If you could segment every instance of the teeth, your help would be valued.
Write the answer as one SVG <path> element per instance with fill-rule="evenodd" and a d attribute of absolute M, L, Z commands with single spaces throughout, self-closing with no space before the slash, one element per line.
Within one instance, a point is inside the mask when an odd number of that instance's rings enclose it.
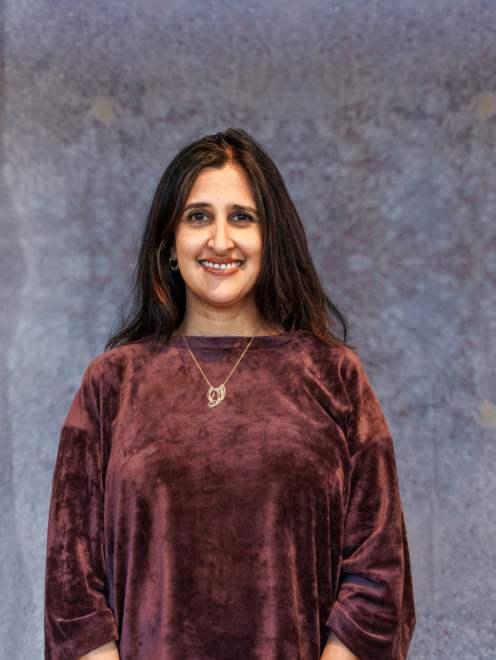
<path fill-rule="evenodd" d="M 227 264 L 223 263 L 223 264 L 216 263 L 205 261 L 201 261 L 200 263 L 205 266 L 210 267 L 217 269 L 225 269 L 234 268 L 240 266 L 242 262 L 240 261 L 232 262 Z"/>

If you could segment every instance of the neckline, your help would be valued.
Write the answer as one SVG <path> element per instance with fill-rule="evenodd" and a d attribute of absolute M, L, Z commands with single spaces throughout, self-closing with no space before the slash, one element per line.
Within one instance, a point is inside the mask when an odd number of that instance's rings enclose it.
<path fill-rule="evenodd" d="M 250 336 L 193 336 L 185 335 L 191 349 L 195 348 L 205 350 L 234 349 L 244 349 L 251 338 Z M 302 330 L 292 332 L 287 332 L 280 335 L 268 335 L 256 336 L 253 340 L 248 351 L 263 349 L 268 349 L 285 345 L 290 343 L 310 333 Z M 163 348 L 186 348 L 184 341 L 182 336 L 171 337 Z"/>

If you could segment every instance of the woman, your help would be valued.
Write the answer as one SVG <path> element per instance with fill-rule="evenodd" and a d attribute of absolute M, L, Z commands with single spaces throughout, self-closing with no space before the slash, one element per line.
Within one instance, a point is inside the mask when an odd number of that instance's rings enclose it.
<path fill-rule="evenodd" d="M 325 294 L 310 258 L 304 231 L 278 170 L 262 148 L 243 131 L 233 129 L 190 143 L 168 166 L 156 191 L 143 237 L 137 268 L 134 304 L 121 328 L 109 341 L 108 351 L 90 364 L 62 431 L 53 483 L 48 535 L 45 608 L 46 659 L 165 660 L 319 660 L 400 660 L 406 657 L 415 622 L 411 575 L 392 441 L 381 410 L 357 356 L 346 345 L 346 321 Z"/>

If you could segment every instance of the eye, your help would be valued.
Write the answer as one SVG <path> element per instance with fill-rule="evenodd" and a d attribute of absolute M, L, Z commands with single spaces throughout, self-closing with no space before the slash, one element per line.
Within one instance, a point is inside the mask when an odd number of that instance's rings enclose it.
<path fill-rule="evenodd" d="M 233 215 L 233 220 L 237 220 L 236 221 L 241 223 L 248 222 L 253 222 L 253 218 L 249 215 L 244 213 L 237 213 L 234 217 Z"/>
<path fill-rule="evenodd" d="M 195 213 L 191 213 L 187 218 L 196 222 L 203 222 L 209 218 L 204 213 L 200 212 L 193 212 Z"/>

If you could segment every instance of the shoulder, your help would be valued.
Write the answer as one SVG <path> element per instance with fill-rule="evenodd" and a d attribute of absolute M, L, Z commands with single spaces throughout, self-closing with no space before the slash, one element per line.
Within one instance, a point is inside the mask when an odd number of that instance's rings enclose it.
<path fill-rule="evenodd" d="M 321 348 L 315 347 L 316 356 L 321 355 L 322 360 L 319 368 L 328 390 L 336 394 L 335 399 L 345 404 L 346 416 L 347 439 L 350 456 L 353 456 L 378 440 L 391 440 L 391 434 L 381 407 L 358 355 L 346 346 L 325 346 Z M 315 344 L 321 344 L 315 339 Z"/>
<path fill-rule="evenodd" d="M 309 352 L 316 371 L 326 383 L 331 384 L 336 388 L 341 388 L 346 392 L 346 396 L 355 411 L 364 405 L 373 408 L 378 407 L 378 401 L 359 357 L 353 350 L 346 346 L 342 345 L 333 346 L 324 344 L 313 337 L 307 339 Z"/>
<path fill-rule="evenodd" d="M 304 358 L 315 373 L 319 373 L 322 378 L 334 380 L 337 378 L 345 384 L 350 384 L 357 379 L 365 375 L 359 356 L 350 348 L 342 344 L 332 345 L 326 344 L 319 340 L 311 332 L 300 332 L 298 339 L 294 343 L 294 350 L 300 354 L 301 358 Z"/>
<path fill-rule="evenodd" d="M 155 358 L 160 353 L 151 351 L 151 344 L 137 343 L 123 346 L 105 352 L 90 362 L 83 376 L 80 388 L 76 395 L 65 424 L 81 428 L 86 428 L 88 419 L 96 420 L 101 424 L 104 419 L 112 419 L 119 411 L 122 392 L 140 369 Z"/>
<path fill-rule="evenodd" d="M 381 407 L 357 354 L 344 345 L 332 346 L 324 344 L 312 336 L 304 336 L 299 343 L 300 358 L 306 362 L 307 371 L 311 371 L 313 376 L 330 395 L 334 408 L 339 411 L 339 416 L 343 421 L 346 428 L 350 454 L 354 454 L 378 438 L 390 437 L 390 433 Z"/>
<path fill-rule="evenodd" d="M 157 354 L 153 352 L 149 343 L 135 343 L 118 347 L 107 351 L 94 359 L 89 364 L 85 376 L 88 379 L 93 383 L 102 386 L 110 383 L 117 384 L 129 379 L 146 364 L 154 359 Z"/>

